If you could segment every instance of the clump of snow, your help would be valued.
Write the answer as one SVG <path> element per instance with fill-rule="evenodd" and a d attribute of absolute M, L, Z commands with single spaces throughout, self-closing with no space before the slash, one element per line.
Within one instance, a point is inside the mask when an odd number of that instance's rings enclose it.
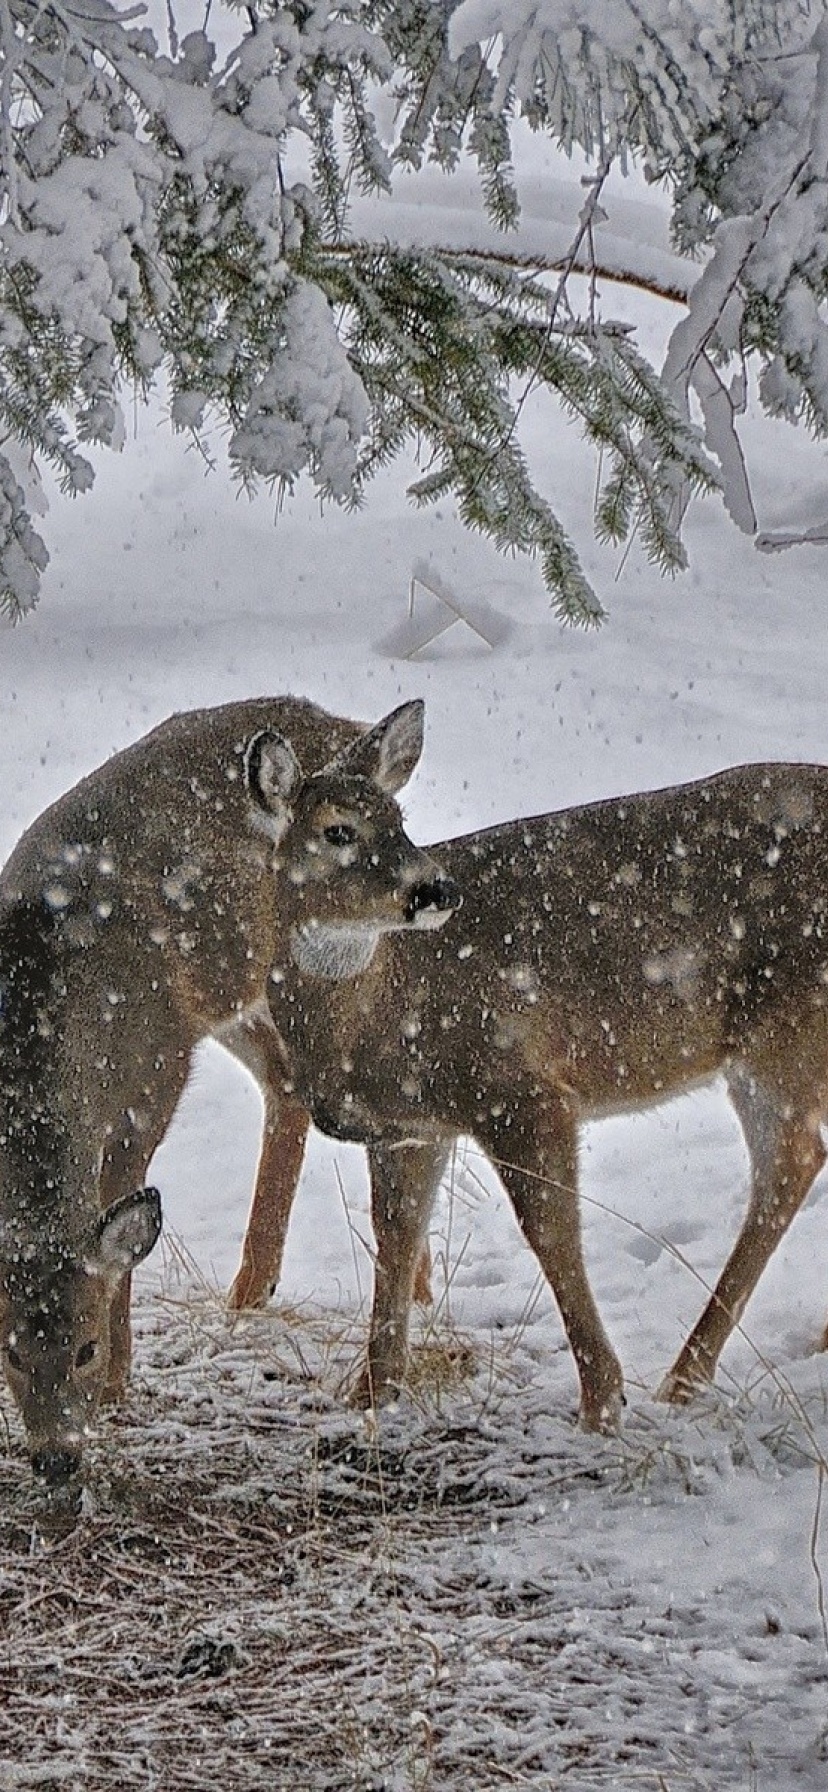
<path fill-rule="evenodd" d="M 269 368 L 258 381 L 241 423 L 230 439 L 230 457 L 240 466 L 269 479 L 290 479 L 306 465 L 311 465 L 320 483 L 336 497 L 345 497 L 352 485 L 358 446 L 368 422 L 369 406 L 363 386 L 351 368 L 335 328 L 332 310 L 317 286 L 299 280 L 282 306 L 278 339 Z"/>

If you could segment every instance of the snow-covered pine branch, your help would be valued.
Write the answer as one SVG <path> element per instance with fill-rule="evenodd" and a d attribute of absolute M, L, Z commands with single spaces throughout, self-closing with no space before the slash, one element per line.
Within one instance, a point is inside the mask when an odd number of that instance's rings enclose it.
<path fill-rule="evenodd" d="M 0 601 L 15 615 L 35 602 L 47 552 L 32 520 L 38 465 L 50 464 L 67 492 L 83 492 L 93 479 L 84 444 L 121 445 L 123 389 L 145 393 L 163 370 L 174 426 L 196 432 L 218 420 L 239 479 L 289 485 L 307 471 L 323 495 L 355 503 L 373 469 L 413 440 L 425 458 L 415 500 L 454 493 L 463 517 L 502 547 L 537 554 L 560 616 L 590 623 L 602 612 L 552 506 L 527 469 L 520 442 L 521 407 L 531 386 L 546 386 L 595 446 L 603 476 L 594 509 L 597 533 L 619 542 L 634 532 L 665 570 L 683 565 L 680 523 L 688 494 L 719 482 L 734 520 L 751 531 L 756 525 L 738 430 L 749 358 L 758 359 L 762 400 L 773 411 L 828 430 L 828 341 L 823 310 L 828 264 L 828 82 L 824 5 L 797 0 L 614 0 L 361 0 L 214 0 L 199 30 L 183 34 L 173 4 L 165 52 L 133 0 L 0 0 Z M 632 155 L 672 192 L 677 253 L 661 286 L 675 292 L 683 257 L 689 301 L 660 377 L 597 304 L 602 173 Z M 522 243 L 511 153 L 511 122 L 520 112 L 567 150 L 579 144 L 598 169 L 580 216 L 529 264 L 559 270 L 551 283 L 518 269 Z M 451 172 L 467 153 L 478 166 L 492 241 L 434 240 L 434 219 L 421 219 L 417 241 L 394 240 L 393 225 L 372 237 L 352 223 L 360 195 L 392 189 L 395 167 L 434 161 Z M 574 299 L 573 275 L 591 275 L 586 305 Z M 616 257 L 609 271 L 636 276 L 635 257 Z"/>
<path fill-rule="evenodd" d="M 591 156 L 624 158 L 636 150 L 650 179 L 664 182 L 672 196 L 674 240 L 687 257 L 705 256 L 704 270 L 689 295 L 688 313 L 675 328 L 661 373 L 665 393 L 689 423 L 695 394 L 707 443 L 719 466 L 724 501 L 737 526 L 753 534 L 757 524 L 736 421 L 744 408 L 746 367 L 756 364 L 760 398 L 771 414 L 805 422 L 820 436 L 828 433 L 828 324 L 824 313 L 828 278 L 828 20 L 821 0 L 744 0 L 738 7 L 719 0 L 617 0 L 608 8 L 603 0 L 459 0 L 450 26 L 450 47 L 460 55 L 479 43 L 495 44 L 493 106 L 522 114 L 565 148 L 578 146 Z M 687 495 L 680 468 L 673 471 L 675 527 Z"/>
<path fill-rule="evenodd" d="M 344 190 L 344 173 L 333 160 L 331 120 L 339 108 L 351 119 L 351 155 L 365 180 L 387 179 L 387 161 L 361 101 L 365 84 L 387 79 L 392 64 L 381 40 L 359 17 L 360 7 L 326 1 L 245 8 L 236 46 L 221 67 L 206 32 L 189 33 L 173 58 L 162 54 L 152 33 L 137 20 L 144 8 L 94 0 L 30 4 L 25 0 L 0 3 L 0 86 L 3 207 L 0 228 L 0 442 L 21 442 L 56 469 L 66 490 L 77 493 L 91 483 L 92 469 L 76 444 L 89 440 L 117 448 L 124 437 L 120 398 L 126 382 L 144 391 L 162 366 L 171 384 L 173 421 L 194 429 L 212 407 L 231 425 L 231 452 L 242 475 L 292 479 L 306 466 L 325 489 L 341 495 L 349 489 L 367 416 L 364 394 L 341 349 L 331 309 L 301 275 L 304 244 L 325 213 L 325 182 Z M 15 615 L 34 602 L 47 551 L 28 520 L 24 491 L 0 445 L 0 597 Z M 310 147 L 318 191 L 285 171 L 285 147 L 297 133 Z"/>

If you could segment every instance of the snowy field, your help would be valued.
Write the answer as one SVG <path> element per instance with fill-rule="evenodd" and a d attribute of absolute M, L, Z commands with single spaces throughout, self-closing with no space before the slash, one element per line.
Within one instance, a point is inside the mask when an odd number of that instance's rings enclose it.
<path fill-rule="evenodd" d="M 814 1792 L 828 1784 L 828 1516 L 820 1506 L 828 1445 L 828 1361 L 811 1350 L 828 1315 L 828 1189 L 821 1182 L 768 1269 L 704 1408 L 673 1414 L 651 1396 L 719 1271 L 746 1201 L 746 1156 L 722 1092 L 695 1093 L 649 1114 L 590 1127 L 582 1140 L 585 1240 L 597 1299 L 627 1373 L 628 1408 L 621 1440 L 586 1439 L 575 1430 L 576 1377 L 549 1294 L 479 1153 L 460 1147 L 433 1235 L 438 1301 L 419 1326 L 413 1398 L 383 1422 L 378 1447 L 342 1400 L 364 1340 L 372 1268 L 363 1154 L 313 1137 L 292 1221 L 283 1282 L 271 1312 L 230 1327 L 218 1298 L 235 1270 L 258 1146 L 259 1098 L 239 1067 L 210 1045 L 154 1164 L 166 1211 L 166 1243 L 142 1274 L 134 1389 L 125 1412 L 102 1422 L 93 1455 L 90 1512 L 72 1538 L 30 1554 L 28 1469 L 8 1403 L 0 1416 L 4 1519 L 0 1606 L 17 1639 L 0 1693 L 0 1788 L 178 1788 L 491 1792 L 500 1787 Z M 538 572 L 465 535 L 448 505 L 420 515 L 405 504 L 405 468 L 383 475 L 359 517 L 324 514 L 302 493 L 275 519 L 267 497 L 250 503 L 170 437 L 162 418 L 138 412 L 125 453 L 102 462 L 94 493 L 70 507 L 56 499 L 46 529 L 53 554 L 40 609 L 17 630 L 2 629 L 0 847 L 3 857 L 37 812 L 89 769 L 176 709 L 270 692 L 305 693 L 332 710 L 372 719 L 406 697 L 426 698 L 427 750 L 404 803 L 413 838 L 427 841 L 515 816 L 688 778 L 749 758 L 828 759 L 828 557 L 817 547 L 764 558 L 709 500 L 689 518 L 690 573 L 663 584 L 634 548 L 623 565 L 591 543 L 592 462 L 549 404 L 531 401 L 524 415 L 531 452 L 611 617 L 598 635 L 564 632 L 553 622 Z M 828 515 L 824 449 L 756 417 L 745 428 L 762 528 L 807 527 Z M 493 649 L 460 624 L 413 659 L 402 657 L 413 569 L 501 621 Z M 666 332 L 668 308 L 635 301 L 645 332 Z M 136 1588 L 150 1589 L 154 1621 L 129 1617 Z M 605 309 L 632 316 L 630 298 L 605 290 Z M 31 1742 L 8 1727 L 12 1705 Z"/>

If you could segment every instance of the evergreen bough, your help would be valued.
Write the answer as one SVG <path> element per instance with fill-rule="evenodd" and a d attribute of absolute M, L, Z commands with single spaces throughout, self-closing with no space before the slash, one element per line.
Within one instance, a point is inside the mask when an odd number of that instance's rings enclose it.
<path fill-rule="evenodd" d="M 411 494 L 421 504 L 453 494 L 463 520 L 506 550 L 537 555 L 557 612 L 566 622 L 595 623 L 603 614 L 575 550 L 521 452 L 521 412 L 530 389 L 547 389 L 597 450 L 595 525 L 600 537 L 620 544 L 635 534 L 657 565 L 670 573 L 685 564 L 679 528 L 688 496 L 719 484 L 737 522 L 755 527 L 736 425 L 744 367 L 758 360 L 762 401 L 774 412 L 828 430 L 828 341 L 823 313 L 828 274 L 828 31 L 823 7 L 794 0 L 615 0 L 327 0 L 215 0 L 206 28 L 177 41 L 173 4 L 167 54 L 126 0 L 0 0 L 0 603 L 16 618 L 35 603 L 48 552 L 32 522 L 40 464 L 50 465 L 69 494 L 92 483 L 84 444 L 121 445 L 123 392 L 146 393 L 163 372 L 174 426 L 200 434 L 216 419 L 227 427 L 231 464 L 241 481 L 288 488 L 305 471 L 325 496 L 356 505 L 373 472 L 414 441 L 423 467 Z M 658 374 L 626 328 L 601 319 L 592 228 L 608 169 L 633 154 L 671 191 L 678 249 L 708 259 Z M 391 189 L 396 168 L 432 160 L 451 172 L 465 154 L 475 158 L 490 218 L 503 233 L 503 252 L 355 240 L 348 229 L 351 194 Z M 570 254 L 553 276 L 519 263 L 519 199 L 512 168 L 511 129 L 518 115 L 595 162 Z M 235 14 L 237 44 L 222 63 L 209 33 L 221 15 Z M 397 107 L 393 144 L 377 128 L 376 95 L 392 91 Z M 569 275 L 593 275 L 579 309 Z"/>

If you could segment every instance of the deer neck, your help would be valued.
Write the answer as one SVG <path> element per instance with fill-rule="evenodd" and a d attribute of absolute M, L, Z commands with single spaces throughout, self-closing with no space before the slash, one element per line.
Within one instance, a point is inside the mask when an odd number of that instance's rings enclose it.
<path fill-rule="evenodd" d="M 380 937 L 380 930 L 367 924 L 324 925 L 311 922 L 292 927 L 290 934 L 290 951 L 293 962 L 302 973 L 318 978 L 338 981 L 356 976 L 366 969 L 374 956 Z"/>

